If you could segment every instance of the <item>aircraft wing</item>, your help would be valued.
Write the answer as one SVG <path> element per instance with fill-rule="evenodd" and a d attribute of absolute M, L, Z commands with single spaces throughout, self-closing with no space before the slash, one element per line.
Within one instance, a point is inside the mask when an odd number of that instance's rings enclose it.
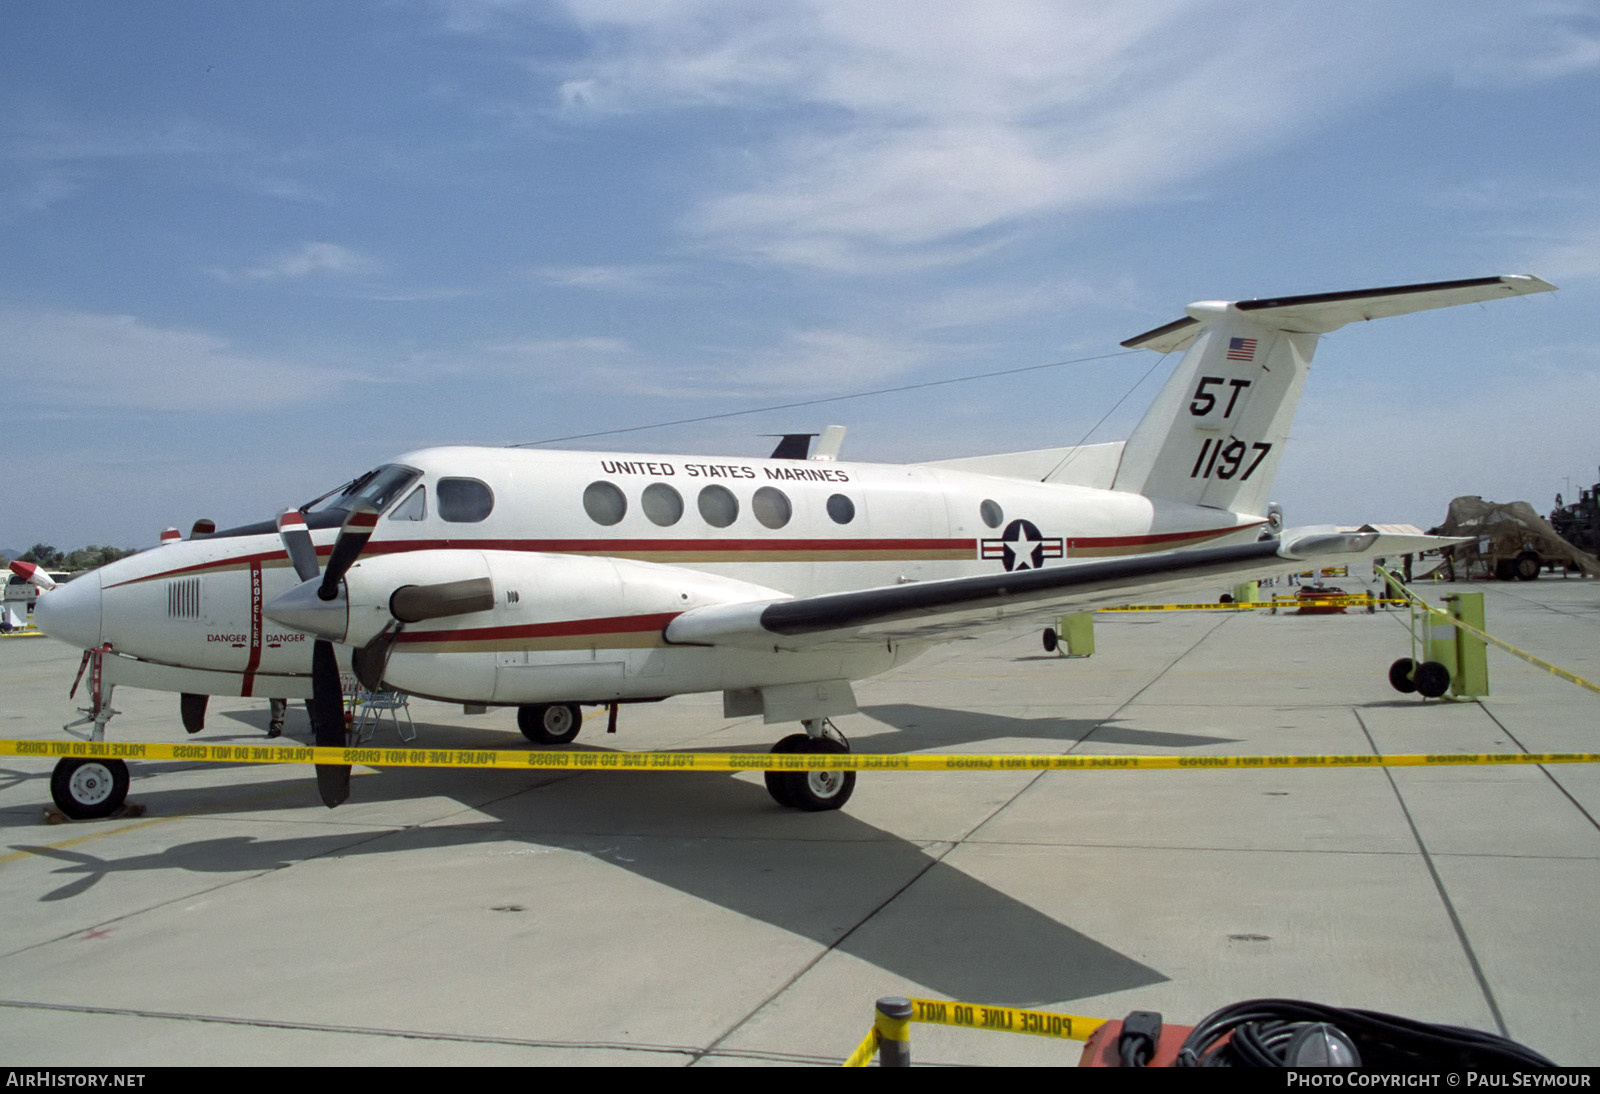
<path fill-rule="evenodd" d="M 771 649 L 893 639 L 938 641 L 1008 620 L 1049 617 L 1127 603 L 1195 584 L 1224 585 L 1325 565 L 1348 564 L 1448 546 L 1461 540 L 1444 537 L 1308 530 L 1261 542 L 1092 561 L 1057 567 L 906 584 L 807 597 L 712 605 L 684 612 L 666 627 L 666 639 L 675 644 L 726 645 Z"/>

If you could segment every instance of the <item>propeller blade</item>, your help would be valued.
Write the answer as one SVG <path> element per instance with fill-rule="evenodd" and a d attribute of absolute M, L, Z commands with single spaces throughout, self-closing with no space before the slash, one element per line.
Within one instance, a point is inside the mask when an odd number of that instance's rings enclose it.
<path fill-rule="evenodd" d="M 424 585 L 405 586 L 395 590 L 390 599 L 390 613 L 402 623 L 414 623 L 430 619 L 490 610 L 496 605 L 492 584 L 489 578 L 475 578 L 465 580 Z"/>
<path fill-rule="evenodd" d="M 317 579 L 320 572 L 315 550 L 302 513 L 295 509 L 287 509 L 277 517 L 278 531 L 286 553 L 301 583 Z"/>
<path fill-rule="evenodd" d="M 351 510 L 344 522 L 329 559 L 322 583 L 317 592 L 318 598 L 324 601 L 332 601 L 338 594 L 338 587 L 346 572 L 355 562 L 371 536 L 377 521 L 377 512 L 369 507 L 362 506 Z"/>
<path fill-rule="evenodd" d="M 332 643 L 318 639 L 313 646 L 312 671 L 313 696 L 310 711 L 316 745 L 320 747 L 343 747 L 346 742 L 343 697 L 337 661 Z M 323 803 L 331 809 L 349 798 L 350 765 L 318 764 L 316 770 L 319 792 Z"/>

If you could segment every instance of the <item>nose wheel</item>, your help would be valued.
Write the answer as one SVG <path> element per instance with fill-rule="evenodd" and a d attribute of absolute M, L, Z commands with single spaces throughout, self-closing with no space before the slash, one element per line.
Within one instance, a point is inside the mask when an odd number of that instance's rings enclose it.
<path fill-rule="evenodd" d="M 51 791 L 53 800 L 62 813 L 73 819 L 93 819 L 109 816 L 124 803 L 129 786 L 129 774 L 127 766 L 123 760 L 64 758 L 58 761 L 51 778 Z"/>

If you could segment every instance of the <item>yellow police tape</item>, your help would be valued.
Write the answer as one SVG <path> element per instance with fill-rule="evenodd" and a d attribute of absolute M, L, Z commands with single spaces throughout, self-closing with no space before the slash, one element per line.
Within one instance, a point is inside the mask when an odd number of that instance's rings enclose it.
<path fill-rule="evenodd" d="M 879 1036 L 876 1026 L 870 1030 L 866 1036 L 841 1066 L 846 1067 L 868 1067 L 879 1049 Z"/>
<path fill-rule="evenodd" d="M 1089 1017 L 1034 1010 L 911 997 L 907 1001 L 913 1006 L 909 1021 L 966 1028 L 1027 1034 L 1083 1042 L 1108 1019 Z M 879 1048 L 879 1034 L 876 1025 L 843 1063 L 845 1067 L 867 1067 Z"/>
<path fill-rule="evenodd" d="M 355 764 L 402 767 L 733 772 L 763 770 L 786 771 L 844 770 L 857 771 L 965 771 L 1213 769 L 1303 768 L 1558 764 L 1600 762 L 1600 753 L 1511 753 L 1268 755 L 1221 756 L 978 754 L 723 753 L 426 749 L 263 745 L 225 745 L 25 740 L 0 740 L 0 755 L 49 759 L 76 758 L 121 759 L 242 763 Z"/>
<path fill-rule="evenodd" d="M 915 1022 L 1028 1034 L 1063 1039 L 1084 1041 L 1108 1019 L 1015 1008 L 915 998 L 908 1000 L 914 1006 L 910 1021 Z"/>
<path fill-rule="evenodd" d="M 1276 597 L 1269 600 L 1244 602 L 1211 602 L 1141 605 L 1122 605 L 1097 609 L 1098 613 L 1111 613 L 1157 611 L 1227 610 L 1241 611 L 1282 608 L 1319 607 L 1365 607 L 1369 605 L 1387 605 L 1404 606 L 1408 601 L 1397 599 L 1369 598 L 1359 595 L 1326 598 Z"/>

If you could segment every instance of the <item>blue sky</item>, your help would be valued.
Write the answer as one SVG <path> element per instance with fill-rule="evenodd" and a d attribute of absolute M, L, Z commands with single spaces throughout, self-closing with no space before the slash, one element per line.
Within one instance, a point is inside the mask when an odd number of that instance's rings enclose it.
<path fill-rule="evenodd" d="M 1437 521 L 1457 493 L 1535 502 L 1598 478 L 1600 279 L 1600 15 L 1591 3 L 1238 0 L 965 3 L 552 0 L 177 3 L 0 5 L 0 372 L 7 390 L 0 545 L 152 544 L 162 526 L 262 519 L 409 447 L 530 441 L 1104 355 L 1122 339 L 1180 316 L 1184 303 L 1514 272 L 1545 276 L 1562 293 L 1365 324 L 1324 339 L 1277 485 L 1290 522 Z M 765 454 L 765 433 L 849 425 L 845 456 L 894 462 L 1077 442 L 1127 395 L 1091 441 L 1125 437 L 1168 369 L 1147 352 L 1007 377 L 566 444 L 618 450 Z"/>

